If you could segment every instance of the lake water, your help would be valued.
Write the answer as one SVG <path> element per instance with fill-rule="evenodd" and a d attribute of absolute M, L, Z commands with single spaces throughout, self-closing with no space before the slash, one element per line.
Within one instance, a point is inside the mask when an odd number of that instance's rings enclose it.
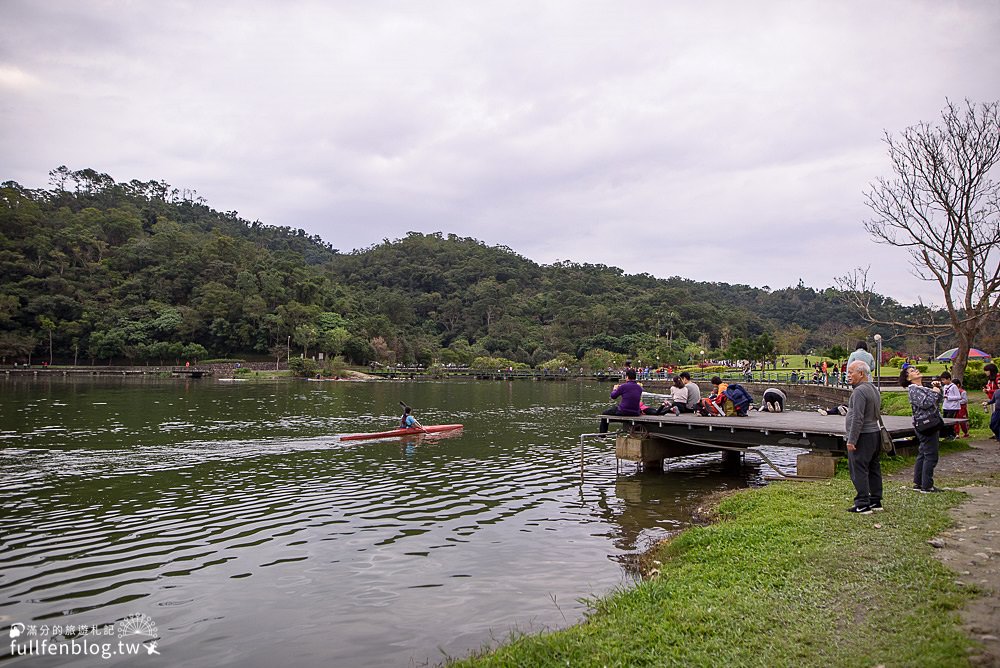
<path fill-rule="evenodd" d="M 689 525 L 692 511 L 707 492 L 759 483 L 763 472 L 752 456 L 740 470 L 726 469 L 717 454 L 676 463 L 666 472 L 639 473 L 627 463 L 617 475 L 613 441 L 585 441 L 585 477 L 581 483 L 579 434 L 596 431 L 594 415 L 607 406 L 610 386 L 573 382 L 268 382 L 77 380 L 0 377 L 0 630 L 18 624 L 21 654 L 0 643 L 0 658 L 31 666 L 124 664 L 153 650 L 172 666 L 400 666 L 434 664 L 506 638 L 513 631 L 529 632 L 573 624 L 587 611 L 581 600 L 632 584 L 627 559 L 657 539 Z M 466 429 L 453 437 L 341 443 L 338 434 L 394 429 L 403 400 L 424 424 L 462 422 Z M 65 655 L 37 656 L 41 639 Z M 116 646 L 119 634 L 145 645 Z M 110 643 L 108 659 L 93 655 L 102 643 Z"/>

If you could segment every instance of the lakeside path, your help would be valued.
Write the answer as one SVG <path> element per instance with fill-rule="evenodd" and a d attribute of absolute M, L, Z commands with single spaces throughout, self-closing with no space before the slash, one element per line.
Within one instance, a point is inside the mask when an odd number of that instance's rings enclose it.
<path fill-rule="evenodd" d="M 1000 443 L 994 440 L 969 442 L 970 449 L 943 455 L 935 471 L 937 485 L 966 493 L 969 498 L 949 513 L 956 524 L 929 542 L 936 550 L 935 555 L 944 565 L 958 574 L 956 581 L 964 586 L 974 586 L 983 590 L 983 595 L 972 600 L 961 612 L 964 627 L 968 634 L 983 645 L 982 653 L 970 657 L 972 664 L 980 666 L 1000 666 Z M 908 468 L 892 475 L 890 479 L 906 483 L 912 479 L 912 469 Z"/>

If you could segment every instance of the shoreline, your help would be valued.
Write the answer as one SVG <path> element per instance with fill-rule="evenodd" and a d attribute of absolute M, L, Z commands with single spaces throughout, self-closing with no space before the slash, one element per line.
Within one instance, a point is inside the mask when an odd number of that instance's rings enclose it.
<path fill-rule="evenodd" d="M 139 367 L 92 367 L 88 366 L 50 367 L 7 367 L 0 369 L 0 376 L 34 378 L 120 378 L 179 379 L 204 378 L 227 381 L 238 380 L 307 380 L 376 381 L 382 379 L 358 371 L 347 369 L 342 372 L 344 377 L 315 379 L 298 376 L 288 369 L 279 370 L 242 366 L 238 369 L 230 365 L 206 365 L 192 368 L 161 366 Z M 211 367 L 211 373 L 199 374 L 207 367 Z"/>
<path fill-rule="evenodd" d="M 941 485 L 950 487 L 944 494 L 917 494 L 908 488 L 913 457 L 885 460 L 886 511 L 862 517 L 845 513 L 854 491 L 843 469 L 832 480 L 812 483 L 786 482 L 721 495 L 706 502 L 708 525 L 694 526 L 655 545 L 641 560 L 650 576 L 631 588 L 591 602 L 592 609 L 582 622 L 568 628 L 506 639 L 505 644 L 447 663 L 460 666 L 561 665 L 1000 665 L 1000 551 L 994 547 L 1000 534 L 1000 446 L 994 441 L 974 440 L 967 449 L 943 453 L 938 470 Z"/>

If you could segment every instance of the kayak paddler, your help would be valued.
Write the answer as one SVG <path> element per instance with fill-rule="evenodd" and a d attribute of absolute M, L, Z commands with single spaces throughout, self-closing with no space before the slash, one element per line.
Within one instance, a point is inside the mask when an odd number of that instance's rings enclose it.
<path fill-rule="evenodd" d="M 412 411 L 411 407 L 405 405 L 403 414 L 400 421 L 400 428 L 405 429 L 409 429 L 416 428 L 424 430 L 423 426 L 415 419 L 411 413 Z"/>

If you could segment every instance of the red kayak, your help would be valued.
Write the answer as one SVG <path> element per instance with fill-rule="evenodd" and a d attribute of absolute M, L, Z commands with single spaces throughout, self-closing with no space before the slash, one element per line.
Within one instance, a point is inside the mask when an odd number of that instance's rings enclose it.
<path fill-rule="evenodd" d="M 436 433 L 456 430 L 464 428 L 462 424 L 450 424 L 448 425 L 430 425 L 426 426 L 422 429 L 416 428 L 399 428 L 394 430 L 382 432 L 346 435 L 340 437 L 340 441 L 361 440 L 378 439 L 398 437 L 428 433 Z"/>

